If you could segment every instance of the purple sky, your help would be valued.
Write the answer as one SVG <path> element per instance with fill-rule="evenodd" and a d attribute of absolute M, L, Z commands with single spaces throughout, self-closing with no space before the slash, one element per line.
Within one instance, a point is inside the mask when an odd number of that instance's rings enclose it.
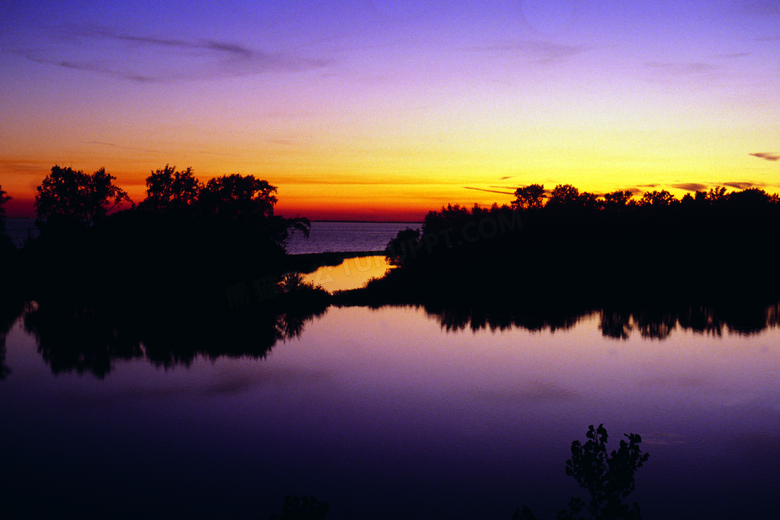
<path fill-rule="evenodd" d="M 725 184 L 780 189 L 780 1 L 660 2 L 509 1 L 376 1 L 370 2 L 121 2 L 5 2 L 0 23 L 0 184 L 12 197 L 9 214 L 27 209 L 35 187 L 55 163 L 91 172 L 104 165 L 136 201 L 143 198 L 144 177 L 168 163 L 193 168 L 201 179 L 229 173 L 254 174 L 279 187 L 280 210 L 312 216 L 360 216 L 381 205 L 377 218 L 436 209 L 443 203 L 508 202 L 516 186 L 567 183 L 595 192 L 623 189 L 670 189 L 679 195 L 692 187 Z"/>

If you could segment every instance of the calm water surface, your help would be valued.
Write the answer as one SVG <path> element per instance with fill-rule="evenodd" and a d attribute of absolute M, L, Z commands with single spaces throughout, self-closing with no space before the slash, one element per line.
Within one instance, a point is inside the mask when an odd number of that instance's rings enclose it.
<path fill-rule="evenodd" d="M 332 519 L 385 518 L 509 519 L 515 507 L 527 504 L 540 517 L 552 518 L 580 489 L 563 471 L 572 439 L 583 439 L 588 424 L 605 423 L 615 448 L 622 433 L 640 433 L 650 460 L 638 475 L 635 495 L 645 518 L 775 518 L 780 454 L 780 333 L 776 327 L 754 335 L 706 335 L 675 329 L 666 341 L 644 339 L 636 332 L 624 341 L 604 338 L 595 315 L 566 330 L 447 331 L 438 318 L 417 307 L 333 308 L 307 324 L 300 338 L 277 343 L 266 358 L 197 359 L 189 367 L 159 368 L 144 359 L 116 361 L 106 378 L 68 373 L 54 376 L 19 320 L 6 339 L 5 365 L 12 371 L 0 384 L 1 500 L 5 518 L 27 517 L 136 518 L 263 518 L 278 514 L 286 494 L 308 494 L 330 503 Z"/>
<path fill-rule="evenodd" d="M 408 227 L 416 229 L 421 227 L 421 223 L 385 223 L 363 222 L 312 222 L 308 239 L 303 237 L 301 233 L 293 233 L 287 243 L 287 251 L 291 254 L 330 252 L 346 252 L 383 251 L 387 244 L 398 232 Z"/>

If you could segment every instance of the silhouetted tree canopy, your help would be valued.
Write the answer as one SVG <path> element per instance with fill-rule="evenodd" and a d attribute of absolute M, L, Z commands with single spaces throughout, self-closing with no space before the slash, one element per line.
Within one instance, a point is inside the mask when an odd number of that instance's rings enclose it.
<path fill-rule="evenodd" d="M 102 168 L 91 174 L 69 168 L 53 166 L 51 172 L 36 189 L 35 209 L 37 214 L 37 224 L 50 224 L 56 221 L 83 224 L 90 226 L 105 218 L 108 212 L 126 203 L 132 204 L 126 193 L 113 183 L 115 177 L 109 174 Z"/>
<path fill-rule="evenodd" d="M 576 479 L 579 485 L 588 492 L 591 501 L 587 502 L 579 498 L 571 498 L 567 509 L 560 510 L 556 516 L 557 520 L 637 520 L 641 518 L 639 505 L 635 502 L 629 505 L 623 502 L 635 488 L 635 474 L 649 458 L 649 454 L 643 453 L 640 447 L 641 439 L 640 434 L 624 434 L 627 440 L 621 440 L 618 449 L 611 452 L 607 451 L 608 432 L 601 423 L 597 429 L 590 425 L 586 434 L 587 440 L 584 444 L 577 440 L 573 441 L 571 447 L 572 458 L 566 461 L 566 474 Z M 518 508 L 511 518 L 514 520 L 537 520 L 530 509 L 526 505 L 522 511 Z"/>
<path fill-rule="evenodd" d="M 562 206 L 576 206 L 580 201 L 580 194 L 578 189 L 572 185 L 567 184 L 563 185 L 557 185 L 551 192 L 547 205 L 551 207 L 559 205 Z"/>
<path fill-rule="evenodd" d="M 125 302 L 162 308 L 173 305 L 221 308 L 228 304 L 226 290 L 239 284 L 250 284 L 266 277 L 280 276 L 288 270 L 285 243 L 292 229 L 308 235 L 310 224 L 306 218 L 284 218 L 274 214 L 276 188 L 264 180 L 236 174 L 213 178 L 204 185 L 194 176 L 191 167 L 179 172 L 174 166 L 167 165 L 147 177 L 147 198 L 136 208 L 111 212 L 118 205 L 129 200 L 125 192 L 113 184 L 114 178 L 102 169 L 91 175 L 56 165 L 37 190 L 36 207 L 42 235 L 23 252 L 27 291 L 33 299 L 47 298 L 76 300 L 87 306 L 100 301 Z"/>
<path fill-rule="evenodd" d="M 397 233 L 396 237 L 390 240 L 385 249 L 385 253 L 389 264 L 395 266 L 399 266 L 403 265 L 404 261 L 420 249 L 420 230 L 407 227 Z"/>
<path fill-rule="evenodd" d="M 642 298 L 705 300 L 739 296 L 770 300 L 780 293 L 780 273 L 774 267 L 780 254 L 780 241 L 770 239 L 780 225 L 780 204 L 776 198 L 757 188 L 727 193 L 720 187 L 679 200 L 666 190 L 647 191 L 638 202 L 627 189 L 598 196 L 569 185 L 556 185 L 542 207 L 543 185 L 534 185 L 517 189 L 513 208 L 470 208 L 450 204 L 426 215 L 420 236 L 398 235 L 386 249 L 391 262 L 400 267 L 387 274 L 387 281 L 372 282 L 369 291 L 375 301 L 383 291 L 395 303 L 425 303 L 457 299 L 508 302 L 545 300 L 548 304 L 572 299 L 597 305 L 615 300 L 631 301 Z M 663 335 L 663 328 L 647 334 Z"/>
<path fill-rule="evenodd" d="M 630 191 L 626 190 L 620 191 L 621 190 L 613 192 L 607 193 L 604 196 L 604 207 L 607 209 L 616 209 L 623 208 L 627 206 L 631 200 L 632 194 Z"/>
<path fill-rule="evenodd" d="M 194 177 L 191 167 L 179 172 L 174 166 L 166 165 L 164 169 L 154 170 L 146 180 L 146 197 L 139 205 L 139 209 L 162 213 L 184 214 L 185 215 L 194 213 L 203 184 Z"/>
<path fill-rule="evenodd" d="M 724 200 L 728 198 L 726 194 L 726 188 L 724 187 L 718 186 L 714 188 L 711 188 L 705 196 L 705 200 L 712 202 L 718 202 Z"/>
<path fill-rule="evenodd" d="M 5 232 L 5 204 L 12 198 L 7 195 L 7 193 L 2 189 L 2 185 L 0 185 L 0 232 Z"/>
<path fill-rule="evenodd" d="M 523 210 L 534 209 L 539 209 L 543 207 L 545 197 L 544 186 L 539 184 L 532 184 L 526 187 L 518 188 L 515 192 L 516 199 L 512 202 L 512 208 Z"/>
<path fill-rule="evenodd" d="M 749 188 L 741 191 L 728 194 L 728 202 L 733 206 L 743 208 L 766 206 L 768 204 L 772 203 L 772 197 L 763 190 L 759 188 Z"/>
<path fill-rule="evenodd" d="M 663 190 L 658 191 L 654 190 L 655 191 L 645 192 L 639 202 L 639 206 L 669 206 L 678 202 L 679 202 L 670 192 Z"/>
<path fill-rule="evenodd" d="M 250 220 L 260 217 L 271 217 L 277 200 L 275 195 L 276 187 L 270 185 L 267 181 L 257 179 L 251 175 L 245 176 L 235 174 L 210 179 L 200 193 L 199 204 L 202 213 L 216 216 L 222 219 L 233 220 Z"/>
<path fill-rule="evenodd" d="M 10 250 L 14 248 L 13 243 L 6 233 L 6 223 L 5 204 L 11 199 L 2 188 L 0 184 L 0 267 L 4 267 L 2 264 L 3 258 Z"/>

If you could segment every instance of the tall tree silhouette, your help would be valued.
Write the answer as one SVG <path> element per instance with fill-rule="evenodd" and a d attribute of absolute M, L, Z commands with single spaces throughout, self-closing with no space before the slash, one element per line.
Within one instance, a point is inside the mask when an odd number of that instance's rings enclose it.
<path fill-rule="evenodd" d="M 41 225 L 64 221 L 90 226 L 106 217 L 107 213 L 125 203 L 133 204 L 125 191 L 114 184 L 115 177 L 109 174 L 102 168 L 91 174 L 54 165 L 50 173 L 36 189 L 35 209 L 37 214 L 37 223 Z"/>
<path fill-rule="evenodd" d="M 2 188 L 0 184 L 0 261 L 14 248 L 13 243 L 6 233 L 6 225 L 5 204 L 11 199 Z"/>
<path fill-rule="evenodd" d="M 631 202 L 632 193 L 626 189 L 608 193 L 604 194 L 604 208 L 609 210 L 612 209 L 617 209 L 626 207 Z"/>
<path fill-rule="evenodd" d="M 165 213 L 177 215 L 184 215 L 193 213 L 203 185 L 193 174 L 192 168 L 188 168 L 182 171 L 177 171 L 175 167 L 167 165 L 162 169 L 154 170 L 146 180 L 146 198 L 139 204 L 138 208 L 158 213 Z"/>
<path fill-rule="evenodd" d="M 8 194 L 2 189 L 2 185 L 0 185 L 0 233 L 5 233 L 5 205 L 7 201 L 12 198 L 6 195 Z"/>
<path fill-rule="evenodd" d="M 572 185 L 566 184 L 562 185 L 557 185 L 551 192 L 547 207 L 566 206 L 573 206 L 579 204 L 580 193 L 578 189 Z"/>
<path fill-rule="evenodd" d="M 512 202 L 512 207 L 515 209 L 527 210 L 528 209 L 538 209 L 543 207 L 545 195 L 544 192 L 544 186 L 539 184 L 532 184 L 526 187 L 518 188 L 515 192 L 516 199 Z"/>
<path fill-rule="evenodd" d="M 421 248 L 420 239 L 420 230 L 407 227 L 403 230 L 399 231 L 395 237 L 389 241 L 385 249 L 386 256 L 390 265 L 401 266 L 417 252 Z"/>
<path fill-rule="evenodd" d="M 653 191 L 645 192 L 639 202 L 640 206 L 669 206 L 679 202 L 671 193 L 665 190 L 661 190 L 659 191 L 655 190 Z"/>
<path fill-rule="evenodd" d="M 597 520 L 637 520 L 641 518 L 639 505 L 635 502 L 629 505 L 623 502 L 635 488 L 635 473 L 649 459 L 649 454 L 643 453 L 640 447 L 641 436 L 637 434 L 626 434 L 627 441 L 621 440 L 618 449 L 609 453 L 606 446 L 608 439 L 607 431 L 601 423 L 597 429 L 590 425 L 586 434 L 587 440 L 584 444 L 576 440 L 572 442 L 571 448 L 572 458 L 566 461 L 566 474 L 576 479 L 581 488 L 585 489 L 590 496 L 589 504 L 579 498 L 571 498 L 568 509 L 559 511 L 556 519 L 561 520 L 583 520 L 590 518 Z M 514 520 L 537 520 L 527 505 L 522 511 L 518 508 L 511 518 Z"/>
<path fill-rule="evenodd" d="M 257 179 L 251 175 L 245 176 L 235 174 L 213 178 L 208 181 L 200 194 L 199 203 L 201 211 L 206 214 L 214 215 L 222 219 L 240 221 L 246 221 L 258 218 L 273 216 L 274 206 L 277 201 L 275 194 L 277 189 L 264 180 Z"/>

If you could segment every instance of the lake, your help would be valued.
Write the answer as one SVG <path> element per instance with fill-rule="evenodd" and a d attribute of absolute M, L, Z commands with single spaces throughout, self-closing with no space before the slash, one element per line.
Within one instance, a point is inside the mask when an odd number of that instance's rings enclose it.
<path fill-rule="evenodd" d="M 407 228 L 420 229 L 421 223 L 383 223 L 361 222 L 311 222 L 310 236 L 306 238 L 299 232 L 292 234 L 287 243 L 287 251 L 291 254 L 300 254 L 330 252 L 376 252 L 383 251 L 389 241 L 400 231 Z M 333 266 L 325 266 L 306 276 L 306 281 L 322 287 L 330 292 L 359 288 L 372 278 L 382 277 L 390 267 L 382 254 L 373 256 L 363 256 L 345 259 L 341 264 Z"/>
<path fill-rule="evenodd" d="M 316 221 L 311 223 L 310 236 L 306 238 L 299 232 L 292 233 L 287 242 L 287 251 L 291 254 L 297 254 L 331 252 L 354 252 L 383 251 L 390 240 L 400 231 L 407 228 L 419 229 L 422 223 L 391 223 L 359 222 L 324 222 Z"/>
<path fill-rule="evenodd" d="M 334 307 L 306 322 L 300 336 L 277 342 L 270 351 L 254 355 L 198 357 L 191 361 L 151 362 L 151 348 L 143 345 L 131 356 L 112 356 L 110 369 L 103 379 L 90 374 L 91 350 L 75 355 L 84 373 L 57 364 L 58 375 L 51 374 L 56 347 L 43 348 L 20 318 L 6 337 L 4 366 L 10 371 L 0 385 L 0 441 L 3 447 L 1 496 L 5 518 L 77 517 L 82 518 L 267 518 L 280 512 L 285 494 L 311 495 L 329 503 L 333 519 L 509 518 L 517 506 L 527 505 L 541 518 L 550 518 L 581 490 L 563 471 L 572 439 L 583 440 L 588 424 L 605 423 L 613 450 L 624 433 L 639 433 L 650 459 L 637 475 L 637 490 L 630 498 L 640 503 L 644 518 L 775 518 L 780 468 L 780 332 L 777 327 L 736 333 L 716 323 L 704 334 L 664 317 L 662 329 L 638 315 L 626 321 L 627 340 L 606 338 L 603 316 L 596 312 L 579 318 L 482 327 L 461 316 L 415 307 Z M 777 306 L 764 316 L 776 323 Z"/>
<path fill-rule="evenodd" d="M 285 495 L 311 495 L 330 504 L 329 519 L 509 519 L 517 506 L 528 505 L 539 518 L 552 518 L 574 496 L 586 497 L 564 470 L 573 439 L 584 441 L 588 425 L 603 423 L 611 435 L 608 447 L 615 450 L 623 433 L 639 433 L 650 459 L 638 474 L 633 495 L 645 519 L 732 518 L 775 518 L 780 447 L 780 306 L 758 307 L 735 301 L 727 309 L 691 308 L 502 313 L 494 310 L 439 307 L 332 307 L 317 317 L 250 320 L 248 330 L 236 330 L 234 324 L 210 324 L 206 330 L 147 327 L 130 319 L 117 323 L 101 318 L 100 309 L 48 312 L 32 303 L 21 317 L 10 311 L 0 318 L 0 501 L 3 518 L 267 518 L 280 512 Z M 410 225 L 313 223 L 312 240 L 327 243 L 320 231 L 351 251 L 379 251 L 397 231 Z M 389 268 L 381 256 L 360 256 L 310 274 L 308 279 L 332 291 L 356 287 Z M 312 252 L 311 242 L 298 242 L 298 253 Z M 234 312 L 252 313 L 251 305 Z"/>

